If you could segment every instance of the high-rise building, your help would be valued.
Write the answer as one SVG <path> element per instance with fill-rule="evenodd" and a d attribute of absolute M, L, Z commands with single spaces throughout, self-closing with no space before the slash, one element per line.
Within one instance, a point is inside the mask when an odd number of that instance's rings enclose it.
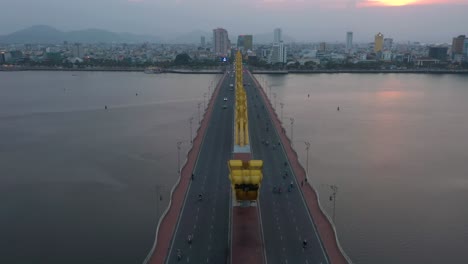
<path fill-rule="evenodd" d="M 386 38 L 384 39 L 384 43 L 383 45 L 384 49 L 391 50 L 393 46 L 393 39 L 391 38 Z"/>
<path fill-rule="evenodd" d="M 84 57 L 84 50 L 83 46 L 79 43 L 75 43 L 72 48 L 72 53 L 73 57 L 82 58 Z"/>
<path fill-rule="evenodd" d="M 384 38 L 383 34 L 379 32 L 376 36 L 375 34 L 374 51 L 375 52 L 381 52 L 383 49 L 383 42 Z"/>
<path fill-rule="evenodd" d="M 201 44 L 200 42 L 201 46 L 201 47 L 205 47 L 205 43 L 206 45 L 205 40 L 205 36 L 201 36 Z"/>
<path fill-rule="evenodd" d="M 274 31 L 274 43 L 280 43 L 282 40 L 282 32 L 281 28 L 275 28 Z"/>
<path fill-rule="evenodd" d="M 467 55 L 468 58 L 468 38 L 466 38 L 464 42 L 464 54 Z"/>
<path fill-rule="evenodd" d="M 245 50 L 243 51 L 253 50 L 253 36 L 251 35 L 240 35 L 238 36 L 237 47 L 240 49 Z"/>
<path fill-rule="evenodd" d="M 218 28 L 213 30 L 213 39 L 214 53 L 219 56 L 225 56 L 227 55 L 230 48 L 230 42 L 228 37 L 228 33 L 225 29 L 221 28 Z"/>
<path fill-rule="evenodd" d="M 326 47 L 327 49 L 326 44 L 325 42 L 321 42 L 320 44 L 319 42 L 319 46 L 318 50 L 321 51 L 326 51 Z"/>
<path fill-rule="evenodd" d="M 350 54 L 352 53 L 353 43 L 353 32 L 347 32 L 346 37 L 346 53 Z"/>
<path fill-rule="evenodd" d="M 287 61 L 287 48 L 282 41 L 278 43 L 274 43 L 271 50 L 269 59 L 269 63 L 273 64 L 278 63 L 286 63 Z"/>
<path fill-rule="evenodd" d="M 464 35 L 460 35 L 460 36 L 453 38 L 452 47 L 452 54 L 463 54 L 464 52 L 464 45 L 466 38 L 466 36 Z"/>
<path fill-rule="evenodd" d="M 429 57 L 434 59 L 438 59 L 439 60 L 444 61 L 447 59 L 448 51 L 448 47 L 429 47 Z"/>

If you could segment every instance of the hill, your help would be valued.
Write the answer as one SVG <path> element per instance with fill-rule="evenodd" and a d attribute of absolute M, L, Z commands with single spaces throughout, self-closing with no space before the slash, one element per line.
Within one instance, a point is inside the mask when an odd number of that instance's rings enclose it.
<path fill-rule="evenodd" d="M 49 26 L 41 25 L 37 25 L 21 30 L 17 31 L 7 35 L 0 36 L 0 43 L 36 43 L 51 44 L 62 43 L 63 41 L 89 43 L 96 43 L 101 42 L 110 43 L 114 42 L 119 43 L 138 43 L 147 42 L 158 43 L 162 42 L 160 38 L 155 36 L 141 35 L 130 33 L 119 33 L 98 29 L 92 29 L 80 30 L 65 32 L 61 31 Z"/>

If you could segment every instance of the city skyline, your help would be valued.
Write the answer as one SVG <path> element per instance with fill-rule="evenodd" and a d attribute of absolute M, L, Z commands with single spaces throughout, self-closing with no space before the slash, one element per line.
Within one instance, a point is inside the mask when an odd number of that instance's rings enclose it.
<path fill-rule="evenodd" d="M 169 37 L 197 30 L 209 31 L 213 28 L 222 27 L 229 31 L 232 36 L 243 34 L 256 34 L 270 32 L 275 28 L 281 28 L 284 33 L 299 42 L 342 42 L 344 32 L 353 31 L 353 42 L 372 42 L 376 32 L 381 32 L 398 42 L 415 41 L 430 43 L 450 43 L 453 36 L 468 33 L 462 22 L 468 10 L 468 2 L 459 0 L 371 0 L 364 1 L 354 0 L 336 0 L 332 1 L 316 0 L 289 2 L 278 0 L 224 2 L 209 0 L 197 3 L 183 1 L 121 0 L 116 2 L 111 0 L 71 2 L 67 4 L 57 0 L 45 0 L 40 2 L 27 0 L 29 8 L 25 10 L 21 4 L 12 1 L 2 4 L 2 9 L 7 10 L 0 18 L 0 36 L 34 25 L 43 24 L 52 26 L 65 31 L 92 28 L 99 28 L 116 32 L 128 32 Z M 223 10 L 242 10 L 242 19 L 230 15 Z"/>

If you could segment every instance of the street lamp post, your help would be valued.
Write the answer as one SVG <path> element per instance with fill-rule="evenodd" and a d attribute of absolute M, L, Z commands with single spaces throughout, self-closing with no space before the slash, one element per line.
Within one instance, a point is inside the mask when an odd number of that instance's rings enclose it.
<path fill-rule="evenodd" d="M 293 125 L 295 120 L 293 119 L 295 118 L 290 118 L 291 130 L 291 145 L 293 145 Z"/>
<path fill-rule="evenodd" d="M 206 95 L 208 94 L 205 93 L 203 94 L 204 98 L 204 110 L 206 110 Z"/>
<path fill-rule="evenodd" d="M 179 175 L 181 173 L 180 162 L 180 153 L 182 141 L 178 141 L 177 143 L 178 155 L 178 171 Z"/>
<path fill-rule="evenodd" d="M 335 216 L 336 200 L 336 195 L 338 191 L 338 187 L 335 185 L 331 185 L 330 188 L 331 188 L 333 192 L 331 196 L 330 197 L 330 201 L 333 200 L 333 223 L 335 223 Z"/>
<path fill-rule="evenodd" d="M 198 105 L 198 123 L 201 124 L 201 120 L 200 113 L 201 102 L 199 102 Z"/>
<path fill-rule="evenodd" d="M 193 117 L 191 117 L 189 118 L 190 128 L 190 143 L 193 143 L 192 132 L 192 125 Z"/>
<path fill-rule="evenodd" d="M 283 121 L 282 122 L 283 119 L 283 111 L 284 103 L 281 102 L 280 104 L 281 108 L 281 124 Z"/>
<path fill-rule="evenodd" d="M 306 178 L 308 177 L 309 173 L 309 154 L 310 142 L 306 142 L 308 141 L 304 142 L 306 146 Z"/>
<path fill-rule="evenodd" d="M 276 102 L 277 94 L 275 93 L 273 93 L 274 99 L 274 105 L 275 111 L 277 109 L 276 106 Z"/>

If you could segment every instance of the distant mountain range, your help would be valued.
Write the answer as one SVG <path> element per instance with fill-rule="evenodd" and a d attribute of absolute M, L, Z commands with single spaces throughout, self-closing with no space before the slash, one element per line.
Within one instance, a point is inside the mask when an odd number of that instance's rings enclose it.
<path fill-rule="evenodd" d="M 93 43 L 103 42 L 108 43 L 116 42 L 121 43 L 137 43 L 146 42 L 161 43 L 162 39 L 155 36 L 133 34 L 131 33 L 116 33 L 104 30 L 96 29 L 90 29 L 64 32 L 49 26 L 37 25 L 21 30 L 12 33 L 7 35 L 0 36 L 0 43 L 39 43 L 50 44 L 61 43 L 64 41 L 72 42 Z"/>
<path fill-rule="evenodd" d="M 181 44 L 189 43 L 194 44 L 200 43 L 200 37 L 205 35 L 206 43 L 210 42 L 212 38 L 212 33 L 199 30 L 179 35 L 166 39 L 157 36 L 147 35 L 142 35 L 130 33 L 119 33 L 98 29 L 88 29 L 64 32 L 52 27 L 43 25 L 38 25 L 17 31 L 7 35 L 0 36 L 0 43 L 4 43 L 8 44 L 15 43 L 32 43 L 53 44 L 62 43 L 65 41 L 71 42 L 92 43 L 141 43 L 145 42 L 156 43 Z M 273 42 L 273 33 L 253 34 L 253 40 L 255 44 L 265 44 Z M 283 35 L 284 41 L 289 42 L 294 41 L 290 36 Z M 237 35 L 231 35 L 230 38 L 234 45 L 237 41 Z"/>

